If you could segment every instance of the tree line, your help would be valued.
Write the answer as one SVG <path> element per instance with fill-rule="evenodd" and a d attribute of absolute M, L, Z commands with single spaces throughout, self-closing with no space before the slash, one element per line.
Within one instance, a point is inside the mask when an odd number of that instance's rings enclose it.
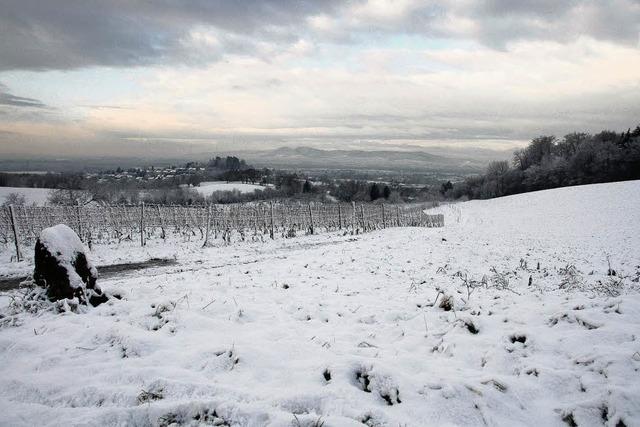
<path fill-rule="evenodd" d="M 640 125 L 634 129 L 619 133 L 606 130 L 592 135 L 587 133 L 572 133 L 560 138 L 553 136 L 540 136 L 533 139 L 527 147 L 515 151 L 511 162 L 505 161 L 490 162 L 484 175 L 470 177 L 458 183 L 445 182 L 439 191 L 447 198 L 485 199 L 533 191 L 576 185 L 640 179 Z"/>

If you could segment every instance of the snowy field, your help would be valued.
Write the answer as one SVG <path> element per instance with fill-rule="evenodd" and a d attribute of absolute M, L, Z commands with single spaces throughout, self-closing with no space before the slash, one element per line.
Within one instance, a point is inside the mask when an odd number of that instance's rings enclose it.
<path fill-rule="evenodd" d="M 40 206 L 44 205 L 47 203 L 50 190 L 45 188 L 31 188 L 9 187 L 0 187 L 0 206 L 4 203 L 9 195 L 9 194 L 14 193 L 19 193 L 25 197 L 25 202 L 28 206 L 34 204 Z"/>
<path fill-rule="evenodd" d="M 194 189 L 203 195 L 208 196 L 215 191 L 232 191 L 236 190 L 242 193 L 251 193 L 257 190 L 263 190 L 266 188 L 264 186 L 252 184 L 247 184 L 239 182 L 214 181 L 208 182 L 202 182 L 198 187 L 194 187 Z"/>
<path fill-rule="evenodd" d="M 99 264 L 163 257 L 174 257 L 179 263 L 100 281 L 103 291 L 120 293 L 123 297 L 83 313 L 12 313 L 7 306 L 18 291 L 0 297 L 4 317 L 0 322 L 0 425 L 46 425 L 431 426 L 450 425 L 551 426 L 639 426 L 640 417 L 640 181 L 568 188 L 441 207 L 447 225 L 440 229 L 389 229 L 353 237 L 335 233 L 285 240 L 245 243 L 202 249 L 201 242 L 150 242 L 144 250 L 133 243 L 94 247 L 91 258 Z M 8 248 L 3 249 L 1 270 L 17 272 L 30 270 L 29 261 L 8 266 Z"/>

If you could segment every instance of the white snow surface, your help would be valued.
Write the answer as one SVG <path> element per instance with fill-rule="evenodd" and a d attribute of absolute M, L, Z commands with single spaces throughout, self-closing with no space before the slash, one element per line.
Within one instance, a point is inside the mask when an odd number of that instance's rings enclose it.
<path fill-rule="evenodd" d="M 22 313 L 0 328 L 0 425 L 181 425 L 296 426 L 435 426 L 446 425 L 563 426 L 640 425 L 640 293 L 640 181 L 561 189 L 441 207 L 447 225 L 441 229 L 393 228 L 358 236 L 333 233 L 298 238 L 243 242 L 202 249 L 200 241 L 149 241 L 145 249 L 132 243 L 94 247 L 92 257 L 100 263 L 164 256 L 174 256 L 179 263 L 100 281 L 103 289 L 124 295 L 83 314 Z M 434 304 L 439 288 L 453 299 L 455 311 L 445 311 Z M 481 282 L 486 280 L 468 296 L 464 280 Z M 616 269 L 616 276 L 607 276 L 608 268 Z M 0 305 L 6 306 L 10 299 L 0 297 Z"/>
<path fill-rule="evenodd" d="M 215 181 L 211 181 L 207 182 L 203 182 L 198 186 L 193 188 L 201 194 L 207 196 L 216 191 L 232 191 L 236 190 L 242 193 L 251 193 L 257 190 L 264 190 L 266 187 L 260 185 L 237 182 Z"/>
<path fill-rule="evenodd" d="M 78 236 L 71 228 L 64 224 L 60 224 L 45 229 L 40 233 L 39 240 L 46 249 L 59 260 L 61 265 L 66 269 L 71 286 L 75 288 L 80 288 L 84 286 L 82 279 L 75 270 L 73 264 L 76 260 L 79 253 L 88 253 L 82 242 Z M 88 263 L 92 273 L 97 275 L 97 271 L 88 258 L 87 259 Z"/>
<path fill-rule="evenodd" d="M 44 188 L 33 188 L 11 187 L 0 187 L 0 206 L 4 203 L 9 195 L 9 194 L 14 193 L 19 193 L 25 197 L 25 203 L 28 205 L 34 205 L 41 206 L 47 204 L 49 195 L 50 189 Z"/>
<path fill-rule="evenodd" d="M 85 251 L 84 245 L 77 235 L 71 228 L 64 224 L 58 224 L 58 225 L 47 228 L 40 233 L 39 240 L 52 254 L 57 254 L 57 258 L 63 261 L 70 263 L 74 262 L 78 253 L 86 252 Z"/>

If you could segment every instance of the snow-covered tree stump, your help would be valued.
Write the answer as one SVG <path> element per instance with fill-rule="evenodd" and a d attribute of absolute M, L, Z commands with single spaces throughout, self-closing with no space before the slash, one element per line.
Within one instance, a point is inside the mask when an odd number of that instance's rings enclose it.
<path fill-rule="evenodd" d="M 96 306 L 108 300 L 107 296 L 103 294 L 96 282 L 98 276 L 97 271 L 87 257 L 84 246 L 76 233 L 66 225 L 60 224 L 43 230 L 40 234 L 35 247 L 35 261 L 34 280 L 37 285 L 46 288 L 48 298 L 53 301 L 77 298 L 80 304 L 89 304 Z"/>

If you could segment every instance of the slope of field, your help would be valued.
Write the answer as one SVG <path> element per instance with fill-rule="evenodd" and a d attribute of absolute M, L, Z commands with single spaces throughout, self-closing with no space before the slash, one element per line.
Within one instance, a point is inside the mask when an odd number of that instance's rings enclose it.
<path fill-rule="evenodd" d="M 130 242 L 117 246 L 94 247 L 93 257 L 99 264 L 121 259 L 174 256 L 179 264 L 101 281 L 102 288 L 125 297 L 82 313 L 29 312 L 10 307 L 11 295 L 19 303 L 19 291 L 0 299 L 0 407 L 5 425 L 189 425 L 360 426 L 499 425 L 592 426 L 640 425 L 640 292 L 640 181 L 561 189 L 442 207 L 448 225 L 441 229 L 389 229 L 354 237 L 337 233 L 271 241 L 255 235 L 250 242 L 202 249 L 199 242 L 151 242 L 142 250 Z"/>
<path fill-rule="evenodd" d="M 194 187 L 194 189 L 203 195 L 208 196 L 213 192 L 218 191 L 232 191 L 236 190 L 242 193 L 251 193 L 256 190 L 263 190 L 266 188 L 263 186 L 253 184 L 249 184 L 238 182 L 214 181 L 209 182 L 202 182 L 198 187 Z"/>
<path fill-rule="evenodd" d="M 524 248 L 534 247 L 539 251 L 561 254 L 565 248 L 570 253 L 581 253 L 582 257 L 574 261 L 587 265 L 597 262 L 605 262 L 609 255 L 613 263 L 639 263 L 640 230 L 640 181 L 632 181 L 561 188 L 510 196 L 489 200 L 476 200 L 464 203 L 454 204 L 435 209 L 431 213 L 442 213 L 446 214 L 448 228 L 464 234 L 475 240 Z"/>
<path fill-rule="evenodd" d="M 30 205 L 34 204 L 40 206 L 46 204 L 48 199 L 50 189 L 42 188 L 32 188 L 10 187 L 0 187 L 0 206 L 4 203 L 9 195 L 9 194 L 14 193 L 22 194 L 25 198 L 26 205 Z"/>

